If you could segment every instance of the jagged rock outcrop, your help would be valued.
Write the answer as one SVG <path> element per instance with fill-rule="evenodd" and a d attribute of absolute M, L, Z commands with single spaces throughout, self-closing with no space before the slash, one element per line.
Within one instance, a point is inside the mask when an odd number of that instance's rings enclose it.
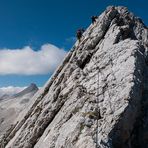
<path fill-rule="evenodd" d="M 148 99 L 148 82 L 147 78 L 148 72 L 147 62 L 148 42 L 148 30 L 142 21 L 142 20 L 132 14 L 124 7 L 108 7 L 99 17 L 95 25 L 90 25 L 83 35 L 81 41 L 76 43 L 51 78 L 39 92 L 33 97 L 32 102 L 26 111 L 21 117 L 20 120 L 9 133 L 1 138 L 1 147 L 12 148 L 93 148 L 97 147 L 102 148 L 112 147 L 117 148 L 144 148 L 148 147 L 147 137 L 148 133 L 148 109 L 147 105 Z"/>
<path fill-rule="evenodd" d="M 0 106 L 0 137 L 3 133 L 4 134 L 5 131 L 10 130 L 13 128 L 13 124 L 14 124 L 19 121 L 19 114 L 25 110 L 26 106 L 28 106 L 29 103 L 34 94 L 38 91 L 38 87 L 34 84 L 30 84 L 30 86 L 29 86 L 20 92 L 12 95 L 3 95 L 5 96 L 1 97 Z"/>

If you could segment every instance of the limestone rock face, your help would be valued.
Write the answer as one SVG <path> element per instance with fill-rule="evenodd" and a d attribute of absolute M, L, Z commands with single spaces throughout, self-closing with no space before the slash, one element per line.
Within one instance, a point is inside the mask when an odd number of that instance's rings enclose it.
<path fill-rule="evenodd" d="M 96 23 L 90 25 L 83 35 L 80 42 L 77 41 L 76 43 L 65 58 L 63 62 L 57 69 L 51 78 L 39 92 L 34 96 L 30 105 L 23 113 L 19 122 L 15 125 L 13 129 L 8 132 L 1 137 L 1 147 L 12 148 L 96 148 L 94 147 L 103 148 L 133 148 L 137 147 L 146 148 L 148 147 L 148 91 L 148 56 L 148 30 L 142 21 L 142 20 L 132 14 L 124 7 L 108 7 L 98 18 Z"/>

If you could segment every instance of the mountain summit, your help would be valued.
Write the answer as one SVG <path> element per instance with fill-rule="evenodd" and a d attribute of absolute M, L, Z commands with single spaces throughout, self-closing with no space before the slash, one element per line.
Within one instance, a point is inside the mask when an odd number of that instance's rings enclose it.
<path fill-rule="evenodd" d="M 15 97 L 20 97 L 30 93 L 33 93 L 34 91 L 34 93 L 38 91 L 38 87 L 35 85 L 37 84 L 31 83 L 29 86 L 20 92 L 16 94 L 15 94 L 11 97 L 17 98 Z"/>
<path fill-rule="evenodd" d="M 148 53 L 148 29 L 140 18 L 136 17 L 124 7 L 116 7 L 110 6 L 100 15 L 95 23 L 90 25 L 81 38 L 73 47 L 65 58 L 63 62 L 58 68 L 50 79 L 40 91 L 33 97 L 29 107 L 21 116 L 19 122 L 13 125 L 11 130 L 7 131 L 1 138 L 1 147 L 10 148 L 120 148 L 147 148 L 148 146 L 148 90 Z"/>

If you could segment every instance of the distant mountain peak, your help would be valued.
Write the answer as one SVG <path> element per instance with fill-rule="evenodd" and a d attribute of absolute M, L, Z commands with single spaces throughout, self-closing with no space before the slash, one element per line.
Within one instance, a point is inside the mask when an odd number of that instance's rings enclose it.
<path fill-rule="evenodd" d="M 28 87 L 28 89 L 37 90 L 38 90 L 38 88 L 36 84 L 35 83 L 31 83 Z"/>
<path fill-rule="evenodd" d="M 11 127 L 11 124 L 17 121 L 17 117 L 21 114 L 21 112 L 25 110 L 26 106 L 28 106 L 33 96 L 38 90 L 36 84 L 32 83 L 26 89 L 24 86 L 24 89 L 18 93 L 16 92 L 15 94 L 11 95 L 5 94 L 0 97 L 0 129 L 0 136 L 8 129 Z M 0 143 L 0 148 L 1 148 L 1 144 Z"/>
<path fill-rule="evenodd" d="M 35 92 L 39 91 L 38 90 L 38 88 L 36 84 L 35 83 L 31 83 L 30 85 L 20 92 L 16 94 L 13 95 L 13 98 L 23 96 L 23 95 Z"/>

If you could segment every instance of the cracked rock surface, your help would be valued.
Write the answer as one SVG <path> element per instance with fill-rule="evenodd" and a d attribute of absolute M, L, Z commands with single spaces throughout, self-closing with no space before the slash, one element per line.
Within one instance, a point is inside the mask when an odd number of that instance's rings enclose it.
<path fill-rule="evenodd" d="M 148 30 L 140 18 L 136 17 L 124 7 L 115 7 L 111 6 L 106 9 L 98 18 L 95 24 L 91 24 L 84 33 L 81 41 L 76 43 L 65 58 L 63 62 L 57 69 L 51 78 L 45 85 L 32 99 L 32 101 L 21 117 L 19 121 L 12 130 L 2 136 L 0 140 L 1 148 L 5 147 L 8 148 L 94 148 L 98 145 L 98 148 L 140 148 L 148 148 L 148 82 L 148 59 L 147 55 L 148 51 Z"/>

